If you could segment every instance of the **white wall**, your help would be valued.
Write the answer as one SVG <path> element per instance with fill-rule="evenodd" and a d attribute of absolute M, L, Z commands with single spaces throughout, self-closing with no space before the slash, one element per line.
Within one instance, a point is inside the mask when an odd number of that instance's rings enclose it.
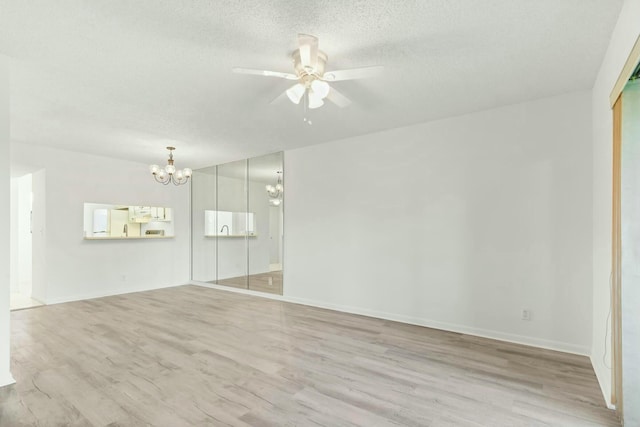
<path fill-rule="evenodd" d="M 285 206 L 285 296 L 291 300 L 441 328 L 586 354 L 591 349 L 591 234 L 592 228 L 590 92 L 581 92 L 289 151 L 285 155 L 287 194 Z M 520 321 L 523 307 L 532 311 L 532 321 Z"/>
<path fill-rule="evenodd" d="M 621 210 L 622 262 L 622 334 L 623 346 L 622 351 L 624 414 L 625 425 L 640 426 L 640 361 L 640 317 L 638 309 L 640 308 L 640 121 L 640 80 L 628 84 L 623 93 L 622 142 Z"/>
<path fill-rule="evenodd" d="M 29 165 L 34 169 L 45 169 L 33 176 L 34 204 L 34 278 L 34 297 L 48 303 L 52 303 L 185 284 L 189 278 L 189 186 L 163 186 L 155 182 L 149 174 L 147 165 L 114 159 L 15 143 L 12 147 L 12 162 L 22 165 Z M 83 239 L 84 202 L 173 207 L 176 237 L 172 239 L 93 241 Z M 38 196 L 44 187 L 45 197 L 43 207 Z M 44 254 L 36 246 L 44 243 Z"/>
<path fill-rule="evenodd" d="M 625 1 L 592 92 L 593 140 L 593 291 L 592 341 L 591 359 L 606 401 L 610 404 L 611 392 L 611 357 L 609 325 L 607 321 L 610 304 L 611 238 L 612 138 L 613 126 L 609 98 L 610 93 L 633 46 L 640 33 L 640 0 L 625 0 Z"/>
<path fill-rule="evenodd" d="M 7 57 L 0 55 L 0 228 L 0 234 L 4 236 L 0 241 L 0 387 L 14 382 L 10 372 L 10 318 L 9 314 L 10 280 L 10 240 L 5 237 L 10 236 L 10 179 L 9 168 L 10 146 L 10 131 L 9 108 L 10 95 L 9 88 L 9 61 Z"/>

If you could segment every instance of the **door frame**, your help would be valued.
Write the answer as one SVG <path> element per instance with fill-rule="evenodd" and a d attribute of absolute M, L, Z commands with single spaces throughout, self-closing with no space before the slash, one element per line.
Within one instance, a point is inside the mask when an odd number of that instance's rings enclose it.
<path fill-rule="evenodd" d="M 626 61 L 611 91 L 609 99 L 613 117 L 612 150 L 613 155 L 612 174 L 612 240 L 611 273 L 610 305 L 611 311 L 611 340 L 612 358 L 611 381 L 611 402 L 615 407 L 618 416 L 623 419 L 622 359 L 622 321 L 621 298 L 621 278 L 622 274 L 621 261 L 621 199 L 622 123 L 622 93 L 626 84 L 640 61 L 640 35 L 636 40 Z"/>

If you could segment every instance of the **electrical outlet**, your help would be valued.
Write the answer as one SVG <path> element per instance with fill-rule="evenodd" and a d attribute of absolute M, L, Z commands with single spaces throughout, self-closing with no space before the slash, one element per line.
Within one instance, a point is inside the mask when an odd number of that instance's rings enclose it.
<path fill-rule="evenodd" d="M 527 309 L 522 309 L 521 315 L 521 319 L 524 321 L 530 321 L 531 319 L 531 311 Z"/>

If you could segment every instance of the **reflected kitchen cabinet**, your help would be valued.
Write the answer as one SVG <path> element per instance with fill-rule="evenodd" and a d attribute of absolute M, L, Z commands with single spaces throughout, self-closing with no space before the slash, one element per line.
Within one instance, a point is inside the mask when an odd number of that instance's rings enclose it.
<path fill-rule="evenodd" d="M 84 208 L 84 238 L 88 240 L 111 239 L 128 239 L 173 237 L 174 227 L 172 221 L 173 217 L 171 208 L 161 207 L 112 205 L 107 204 L 85 203 Z"/>
<path fill-rule="evenodd" d="M 153 221 L 172 221 L 172 209 L 163 207 L 137 206 L 129 206 L 129 222 L 142 223 L 147 223 Z"/>
<path fill-rule="evenodd" d="M 129 206 L 129 222 L 138 223 L 145 223 L 151 221 L 151 207 L 139 206 Z"/>

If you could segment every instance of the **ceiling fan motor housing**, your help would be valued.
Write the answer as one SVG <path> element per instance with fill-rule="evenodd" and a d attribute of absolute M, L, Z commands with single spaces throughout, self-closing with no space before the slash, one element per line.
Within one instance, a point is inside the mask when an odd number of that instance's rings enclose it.
<path fill-rule="evenodd" d="M 324 75 L 326 63 L 328 58 L 326 53 L 318 50 L 317 58 L 315 68 L 302 66 L 300 51 L 299 49 L 292 52 L 292 57 L 294 65 L 294 69 L 296 74 L 305 86 L 309 86 L 313 80 L 322 79 Z"/>

